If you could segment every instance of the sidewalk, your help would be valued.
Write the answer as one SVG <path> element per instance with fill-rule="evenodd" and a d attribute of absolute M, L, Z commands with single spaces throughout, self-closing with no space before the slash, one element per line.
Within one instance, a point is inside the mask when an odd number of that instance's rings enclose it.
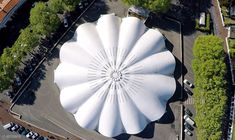
<path fill-rule="evenodd" d="M 222 21 L 220 14 L 220 11 L 218 5 L 217 0 L 212 0 L 212 7 L 210 9 L 211 17 L 213 21 L 214 25 L 213 24 L 215 31 L 215 35 L 216 35 L 222 39 L 223 39 L 224 43 L 224 49 L 227 54 L 228 52 L 226 45 L 226 39 L 228 32 L 228 30 L 223 26 Z"/>

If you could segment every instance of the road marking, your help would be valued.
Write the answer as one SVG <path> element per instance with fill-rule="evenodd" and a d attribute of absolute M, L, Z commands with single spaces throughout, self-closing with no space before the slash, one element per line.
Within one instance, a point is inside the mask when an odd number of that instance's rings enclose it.
<path fill-rule="evenodd" d="M 190 97 L 183 103 L 186 104 L 190 105 L 194 104 L 194 99 L 191 97 Z"/>
<path fill-rule="evenodd" d="M 77 132 L 72 132 L 64 128 L 64 127 L 60 122 L 53 118 L 45 114 L 42 114 L 44 117 L 46 119 L 60 128 L 69 133 L 83 140 L 87 140 L 85 138 L 79 135 L 75 134 Z"/>

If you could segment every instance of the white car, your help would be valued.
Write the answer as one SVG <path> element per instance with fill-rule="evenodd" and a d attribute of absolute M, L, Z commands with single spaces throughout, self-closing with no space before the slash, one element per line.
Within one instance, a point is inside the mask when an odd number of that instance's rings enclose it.
<path fill-rule="evenodd" d="M 194 88 L 194 85 L 191 83 L 186 79 L 185 78 L 183 82 L 185 82 L 183 83 L 189 86 L 190 88 Z"/>
<path fill-rule="evenodd" d="M 32 136 L 32 139 L 36 139 L 39 135 L 39 134 L 34 132 Z"/>
<path fill-rule="evenodd" d="M 192 132 L 189 131 L 191 130 L 185 129 L 184 130 L 184 131 L 187 135 L 192 136 Z"/>
<path fill-rule="evenodd" d="M 9 129 L 14 126 L 14 123 L 11 122 L 6 124 L 2 127 L 5 129 Z"/>
<path fill-rule="evenodd" d="M 14 131 L 15 131 L 20 128 L 20 126 L 16 124 L 9 130 Z"/>
<path fill-rule="evenodd" d="M 27 138 L 31 138 L 34 134 L 31 130 L 26 136 Z"/>
<path fill-rule="evenodd" d="M 187 115 L 184 115 L 184 120 L 192 126 L 196 125 L 195 124 L 194 120 Z"/>

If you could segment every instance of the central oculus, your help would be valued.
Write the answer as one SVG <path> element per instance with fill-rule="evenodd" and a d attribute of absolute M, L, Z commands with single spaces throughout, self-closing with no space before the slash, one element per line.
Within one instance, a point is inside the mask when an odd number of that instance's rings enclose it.
<path fill-rule="evenodd" d="M 121 80 L 122 78 L 122 73 L 119 71 L 115 70 L 111 72 L 110 77 L 114 82 L 117 82 Z"/>

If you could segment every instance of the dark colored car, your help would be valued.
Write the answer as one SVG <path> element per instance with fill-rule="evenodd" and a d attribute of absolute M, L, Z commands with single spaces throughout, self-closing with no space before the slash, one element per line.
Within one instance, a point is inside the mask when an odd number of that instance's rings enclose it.
<path fill-rule="evenodd" d="M 25 136 L 31 131 L 29 129 L 26 129 L 20 134 Z"/>
<path fill-rule="evenodd" d="M 193 116 L 192 112 L 187 108 L 185 109 L 185 113 L 191 117 Z"/>
<path fill-rule="evenodd" d="M 26 129 L 24 127 L 20 127 L 17 132 L 20 134 Z"/>
<path fill-rule="evenodd" d="M 189 123 L 185 122 L 184 125 L 188 130 L 193 131 L 194 129 Z"/>
<path fill-rule="evenodd" d="M 188 95 L 189 94 L 191 97 L 193 95 L 193 91 L 192 93 L 187 87 L 184 87 L 184 89 Z"/>

